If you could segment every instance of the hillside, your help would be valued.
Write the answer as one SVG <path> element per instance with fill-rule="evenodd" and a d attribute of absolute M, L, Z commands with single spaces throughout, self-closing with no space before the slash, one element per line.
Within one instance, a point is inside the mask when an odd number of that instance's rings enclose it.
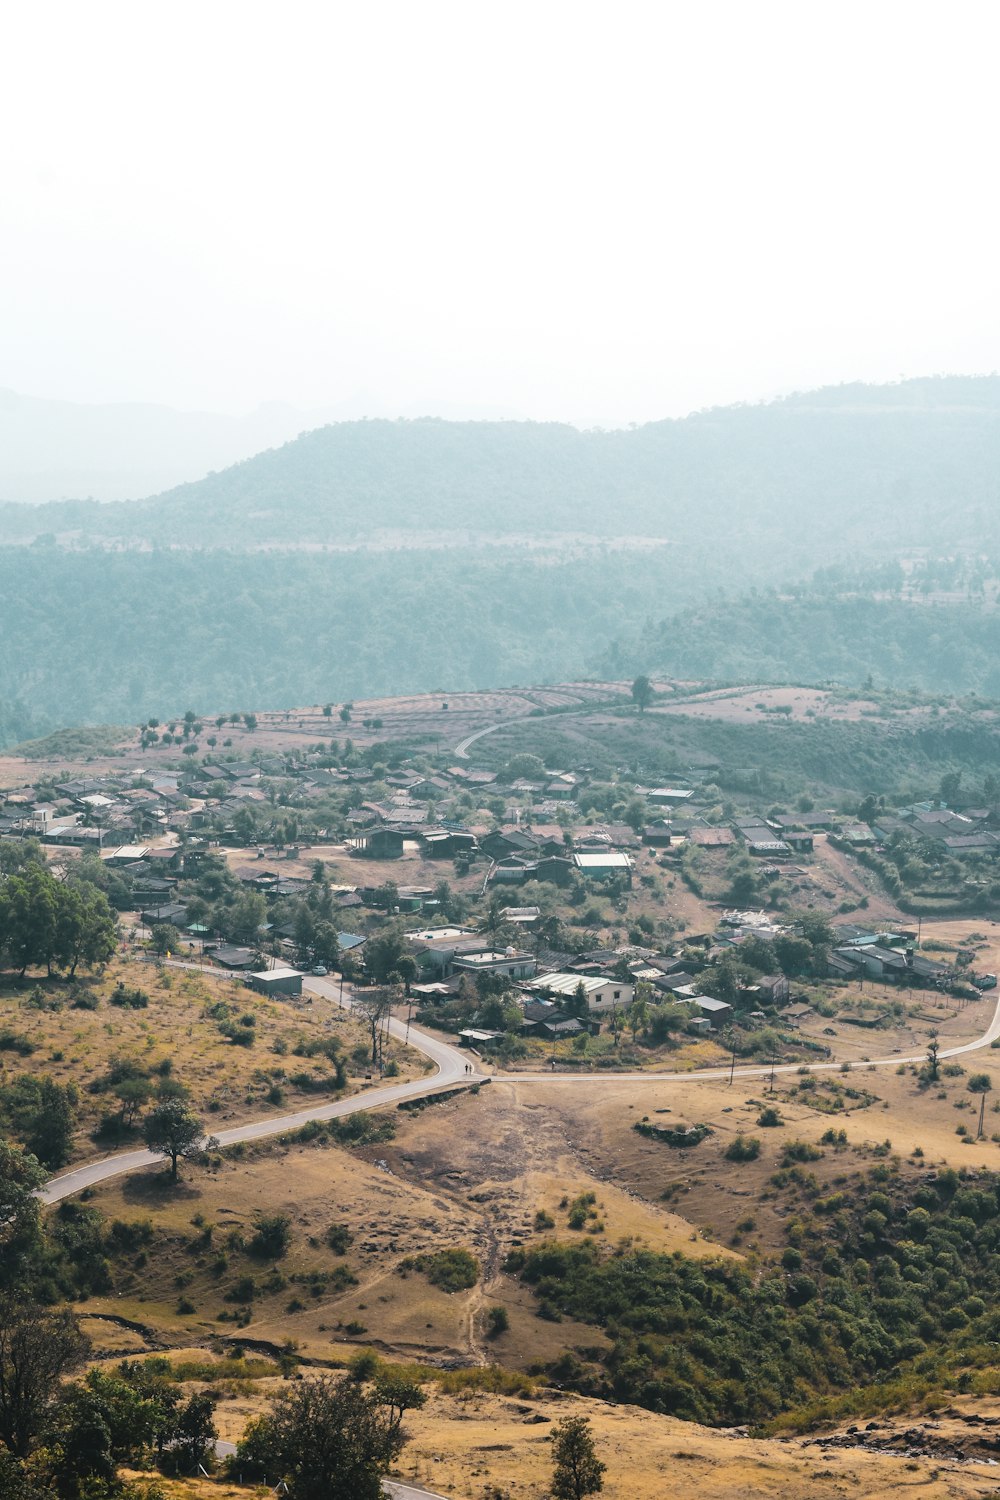
<path fill-rule="evenodd" d="M 871 675 L 877 682 L 935 692 L 977 693 L 1000 698 L 1000 614 L 976 604 L 956 602 L 928 605 L 908 600 L 812 594 L 799 599 L 766 595 L 682 611 L 650 627 L 631 653 L 637 666 L 686 678 L 711 676 L 721 680 L 861 684 Z"/>
<path fill-rule="evenodd" d="M 766 543 L 782 560 L 812 558 L 814 565 L 859 548 L 870 555 L 877 544 L 946 547 L 982 544 L 996 535 L 995 476 L 1000 455 L 1000 377 L 948 378 L 883 387 L 846 386 L 760 405 L 716 409 L 623 431 L 584 431 L 551 422 L 348 421 L 321 428 L 214 475 L 133 505 L 0 507 L 0 540 L 22 540 L 40 532 L 79 531 L 84 537 L 203 546 L 321 543 L 341 544 L 370 538 L 374 531 L 467 531 L 511 535 L 567 531 L 607 536 L 645 534 L 688 543 L 709 533 L 754 552 Z"/>
<path fill-rule="evenodd" d="M 421 691 L 449 691 L 649 671 L 716 680 L 862 682 L 870 673 L 893 686 L 1000 694 L 995 603 L 1000 520 L 994 501 L 1000 453 L 1000 376 L 840 387 L 753 407 L 730 407 L 626 431 L 582 431 L 557 424 L 423 420 L 348 422 L 322 428 L 204 479 L 139 502 L 0 505 L 0 745 L 69 725 L 265 705 L 270 707 Z"/>

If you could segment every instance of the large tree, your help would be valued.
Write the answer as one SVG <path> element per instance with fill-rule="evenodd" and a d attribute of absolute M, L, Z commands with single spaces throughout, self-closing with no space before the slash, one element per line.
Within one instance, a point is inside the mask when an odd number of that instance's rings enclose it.
<path fill-rule="evenodd" d="M 353 1010 L 362 1017 L 368 1026 L 371 1043 L 371 1060 L 373 1068 L 379 1066 L 382 1056 L 383 1028 L 387 1022 L 393 1005 L 400 997 L 400 991 L 397 985 L 381 985 L 355 992 L 353 1003 Z"/>
<path fill-rule="evenodd" d="M 640 675 L 633 682 L 631 686 L 631 695 L 638 708 L 642 714 L 652 701 L 654 694 L 653 686 L 648 676 Z"/>
<path fill-rule="evenodd" d="M 203 1128 L 199 1119 L 180 1099 L 172 1098 L 159 1103 L 148 1115 L 144 1124 L 144 1139 L 149 1150 L 170 1160 L 172 1180 L 177 1181 L 179 1160 L 197 1155 L 205 1145 Z"/>
<path fill-rule="evenodd" d="M 606 1465 L 597 1458 L 589 1422 L 586 1417 L 565 1417 L 552 1433 L 554 1468 L 551 1492 L 553 1500 L 582 1500 L 603 1490 Z"/>
<path fill-rule="evenodd" d="M 24 1458 L 44 1426 L 51 1408 L 58 1398 L 62 1376 L 78 1367 L 87 1355 L 89 1344 L 72 1313 L 65 1310 L 56 1312 L 7 1296 L 0 1300 L 0 1439 L 15 1457 Z"/>
<path fill-rule="evenodd" d="M 44 1183 L 46 1175 L 36 1158 L 0 1136 L 0 1288 L 10 1288 L 18 1284 L 26 1261 L 38 1245 L 41 1231 L 39 1204 L 34 1192 Z"/>
<path fill-rule="evenodd" d="M 369 1391 L 353 1379 L 322 1377 L 302 1382 L 277 1397 L 269 1415 L 252 1423 L 237 1451 L 236 1471 L 245 1453 L 272 1484 L 283 1478 L 291 1500 L 382 1500 L 382 1481 L 405 1442 L 398 1416 L 377 1391 Z"/>

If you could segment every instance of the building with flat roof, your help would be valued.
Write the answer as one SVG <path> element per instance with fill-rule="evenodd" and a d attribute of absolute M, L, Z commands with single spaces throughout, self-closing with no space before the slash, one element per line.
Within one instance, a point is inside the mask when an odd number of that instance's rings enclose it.
<path fill-rule="evenodd" d="M 264 995 L 301 996 L 303 975 L 300 971 L 286 967 L 277 967 L 272 969 L 252 973 L 249 977 L 252 987 Z"/>
<path fill-rule="evenodd" d="M 529 979 L 535 974 L 537 966 L 534 956 L 511 949 L 503 951 L 493 950 L 454 956 L 451 967 L 455 973 L 469 973 L 473 975 L 484 973 L 495 973 L 519 980 Z"/>

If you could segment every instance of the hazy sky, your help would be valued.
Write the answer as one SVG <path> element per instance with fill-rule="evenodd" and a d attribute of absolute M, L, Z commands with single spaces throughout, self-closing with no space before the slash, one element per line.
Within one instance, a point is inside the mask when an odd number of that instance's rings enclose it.
<path fill-rule="evenodd" d="M 1000 368 L 997 48 L 1000 14 L 995 3 L 829 0 L 520 2 L 238 0 L 50 0 L 5 7 L 0 83 L 0 387 L 81 401 L 142 400 L 237 411 L 274 398 L 312 407 L 360 398 L 374 410 L 473 411 L 619 424 L 835 380 Z"/>

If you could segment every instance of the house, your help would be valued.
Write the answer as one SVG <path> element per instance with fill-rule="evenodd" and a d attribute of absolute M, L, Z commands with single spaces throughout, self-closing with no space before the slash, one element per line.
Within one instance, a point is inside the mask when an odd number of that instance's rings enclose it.
<path fill-rule="evenodd" d="M 303 976 L 301 972 L 292 968 L 277 967 L 272 969 L 254 972 L 249 977 L 251 986 L 260 993 L 270 996 L 301 996 Z"/>
<path fill-rule="evenodd" d="M 814 837 L 812 833 L 793 829 L 783 831 L 783 841 L 796 853 L 812 853 L 814 849 Z"/>
<path fill-rule="evenodd" d="M 694 826 L 689 829 L 688 837 L 691 843 L 700 847 L 728 847 L 735 843 L 736 836 L 732 829 L 724 827 L 714 827 Z"/>
<path fill-rule="evenodd" d="M 538 878 L 538 862 L 514 856 L 510 856 L 495 863 L 490 873 L 490 881 L 505 884 L 519 884 L 531 878 Z"/>
<path fill-rule="evenodd" d="M 347 846 L 352 854 L 368 858 L 386 859 L 401 858 L 404 852 L 404 833 L 402 828 L 379 826 L 370 829 L 364 833 L 347 841 Z"/>
<path fill-rule="evenodd" d="M 251 949 L 228 944 L 218 944 L 214 948 L 206 949 L 206 955 L 215 963 L 224 968 L 246 970 L 251 968 L 255 960 L 255 953 Z"/>
<path fill-rule="evenodd" d="M 664 819 L 660 819 L 645 825 L 642 831 L 642 842 L 652 847 L 668 847 L 671 842 L 672 834 L 670 821 Z"/>
<path fill-rule="evenodd" d="M 503 951 L 489 949 L 473 953 L 456 953 L 450 966 L 455 973 L 467 973 L 474 977 L 484 973 L 496 974 L 519 980 L 529 979 L 535 974 L 537 965 L 534 956 L 509 948 Z"/>
<path fill-rule="evenodd" d="M 186 905 L 178 903 L 169 903 L 142 910 L 140 914 L 142 923 L 148 926 L 163 924 L 178 926 L 183 926 L 186 921 L 187 909 Z"/>
<path fill-rule="evenodd" d="M 541 910 L 536 906 L 529 906 L 523 907 L 507 906 L 500 909 L 500 916 L 503 921 L 512 925 L 525 926 L 532 926 L 540 920 Z"/>
<path fill-rule="evenodd" d="M 720 1029 L 731 1021 L 733 1014 L 733 1007 L 729 1003 L 707 996 L 697 995 L 689 1002 L 695 1005 L 714 1031 Z"/>
<path fill-rule="evenodd" d="M 454 858 L 461 854 L 472 854 L 477 853 L 478 847 L 475 835 L 467 830 L 444 828 L 437 828 L 421 834 L 424 851 L 428 858 Z"/>
<path fill-rule="evenodd" d="M 530 858 L 538 852 L 538 843 L 534 837 L 517 829 L 507 829 L 490 832 L 481 839 L 480 846 L 482 852 L 498 862 L 503 861 L 512 856 L 525 856 Z"/>
<path fill-rule="evenodd" d="M 634 985 L 604 976 L 585 975 L 568 971 L 555 971 L 543 974 L 534 979 L 528 987 L 533 994 L 570 999 L 576 996 L 581 984 L 591 1013 L 610 1010 L 614 1008 L 622 1009 L 631 1004 L 634 996 Z"/>
<path fill-rule="evenodd" d="M 344 931 L 337 933 L 338 948 L 342 954 L 354 952 L 361 948 L 368 939 L 361 935 Z"/>
<path fill-rule="evenodd" d="M 692 800 L 695 794 L 692 790 L 673 787 L 652 788 L 646 793 L 648 801 L 655 805 L 681 805 Z"/>
<path fill-rule="evenodd" d="M 790 991 L 788 978 L 783 974 L 763 976 L 758 980 L 755 987 L 761 999 L 765 1000 L 771 1004 L 782 1004 L 788 1000 Z"/>
<path fill-rule="evenodd" d="M 602 852 L 574 852 L 572 863 L 579 874 L 585 879 L 605 880 L 615 878 L 622 878 L 631 888 L 633 863 L 629 855 L 622 850 L 609 850 Z"/>

